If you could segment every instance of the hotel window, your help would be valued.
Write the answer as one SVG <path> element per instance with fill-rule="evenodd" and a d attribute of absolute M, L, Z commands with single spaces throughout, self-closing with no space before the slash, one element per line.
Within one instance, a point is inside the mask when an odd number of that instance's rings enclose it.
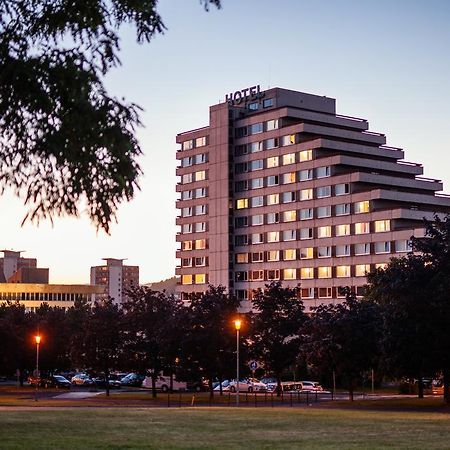
<path fill-rule="evenodd" d="M 296 269 L 294 268 L 285 268 L 287 269 L 283 269 L 283 279 L 286 280 L 292 280 L 296 279 Z"/>
<path fill-rule="evenodd" d="M 249 134 L 252 135 L 260 133 L 264 132 L 263 131 L 263 123 L 257 123 L 249 126 L 248 131 L 249 129 Z"/>
<path fill-rule="evenodd" d="M 248 152 L 248 145 L 236 145 L 235 148 L 235 156 L 239 156 L 246 155 Z"/>
<path fill-rule="evenodd" d="M 235 281 L 239 282 L 242 281 L 247 281 L 248 279 L 248 273 L 245 271 L 238 271 L 236 272 L 235 273 Z"/>
<path fill-rule="evenodd" d="M 195 198 L 202 198 L 206 197 L 207 191 L 207 189 L 205 188 L 199 188 L 195 189 Z"/>
<path fill-rule="evenodd" d="M 348 203 L 344 204 L 339 204 L 335 206 L 335 214 L 336 216 L 349 215 L 350 213 L 350 204 Z"/>
<path fill-rule="evenodd" d="M 206 136 L 202 136 L 204 137 L 200 137 L 195 140 L 195 147 L 201 147 L 206 146 Z"/>
<path fill-rule="evenodd" d="M 279 163 L 279 157 L 277 156 L 272 157 L 266 158 L 266 167 L 269 168 L 278 167 Z"/>
<path fill-rule="evenodd" d="M 265 149 L 268 150 L 275 148 L 276 148 L 280 145 L 279 144 L 278 138 L 273 138 L 265 140 Z"/>
<path fill-rule="evenodd" d="M 362 243 L 358 244 L 355 244 L 354 248 L 355 250 L 355 255 L 366 255 L 370 254 L 370 243 Z"/>
<path fill-rule="evenodd" d="M 282 155 L 282 164 L 285 165 L 295 164 L 295 153 L 290 153 Z"/>
<path fill-rule="evenodd" d="M 375 268 L 377 269 L 380 269 L 385 270 L 387 267 L 387 263 L 377 263 L 379 264 L 375 264 Z"/>
<path fill-rule="evenodd" d="M 346 244 L 348 245 L 337 245 L 336 248 L 336 257 L 341 257 L 350 256 L 351 249 L 350 245 Z"/>
<path fill-rule="evenodd" d="M 267 232 L 267 242 L 270 243 L 275 242 L 279 242 L 280 238 L 279 237 L 279 232 L 277 231 Z"/>
<path fill-rule="evenodd" d="M 365 213 L 369 212 L 369 201 L 362 201 L 358 202 L 355 202 L 354 205 L 354 213 L 356 214 Z"/>
<path fill-rule="evenodd" d="M 195 215 L 205 215 L 207 212 L 207 205 L 196 205 L 195 208 Z"/>
<path fill-rule="evenodd" d="M 292 260 L 296 260 L 296 250 L 294 249 L 287 249 L 283 250 L 283 260 L 287 261 Z"/>
<path fill-rule="evenodd" d="M 273 106 L 274 103 L 272 98 L 268 98 L 270 99 L 264 99 L 263 102 L 263 108 L 265 108 Z"/>
<path fill-rule="evenodd" d="M 306 169 L 308 170 L 303 170 L 299 171 L 299 181 L 305 181 L 312 180 L 313 178 L 313 170 L 311 169 Z"/>
<path fill-rule="evenodd" d="M 313 217 L 313 209 L 311 208 L 300 209 L 300 220 L 305 220 L 312 219 Z"/>
<path fill-rule="evenodd" d="M 411 242 L 408 240 L 396 240 L 395 243 L 395 248 L 396 252 L 400 253 L 401 252 L 410 252 L 411 250 Z"/>
<path fill-rule="evenodd" d="M 193 174 L 191 173 L 186 174 L 182 175 L 182 184 L 187 184 L 192 182 L 193 180 Z"/>
<path fill-rule="evenodd" d="M 288 184 L 295 183 L 296 181 L 296 173 L 294 172 L 289 172 L 281 174 L 282 184 Z"/>
<path fill-rule="evenodd" d="M 322 187 L 318 187 L 316 190 L 316 196 L 317 198 L 321 198 L 330 197 L 331 195 L 331 186 L 324 186 Z"/>
<path fill-rule="evenodd" d="M 236 235 L 235 238 L 235 245 L 238 246 L 248 245 L 248 237 L 245 233 L 245 235 Z"/>
<path fill-rule="evenodd" d="M 252 261 L 253 263 L 258 262 L 263 262 L 264 260 L 264 253 L 262 252 L 255 252 L 253 253 L 252 254 Z"/>
<path fill-rule="evenodd" d="M 191 190 L 185 190 L 187 191 L 182 191 L 182 200 L 189 200 L 193 198 L 193 191 Z"/>
<path fill-rule="evenodd" d="M 318 167 L 316 170 L 316 177 L 319 178 L 329 177 L 331 174 L 330 166 L 326 166 L 322 167 Z"/>
<path fill-rule="evenodd" d="M 250 203 L 251 207 L 259 207 L 263 206 L 263 201 L 264 203 L 263 196 L 256 196 L 258 197 L 253 197 L 250 199 Z"/>
<path fill-rule="evenodd" d="M 192 267 L 192 263 L 193 259 L 191 258 L 183 258 L 182 261 L 182 267 Z"/>
<path fill-rule="evenodd" d="M 264 242 L 264 235 L 261 233 L 255 233 L 251 234 L 251 243 L 254 244 L 260 244 Z"/>
<path fill-rule="evenodd" d="M 255 178 L 250 180 L 250 189 L 256 189 L 263 188 L 264 185 L 263 178 Z"/>
<path fill-rule="evenodd" d="M 183 167 L 187 167 L 192 166 L 193 162 L 193 158 L 191 157 L 185 157 L 182 159 L 182 163 L 181 166 Z"/>
<path fill-rule="evenodd" d="M 250 153 L 254 153 L 259 152 L 263 150 L 263 142 L 261 141 L 257 142 L 253 142 L 248 144 L 248 152 Z"/>
<path fill-rule="evenodd" d="M 390 231 L 390 220 L 377 220 L 379 221 L 375 221 L 375 232 L 385 232 Z"/>
<path fill-rule="evenodd" d="M 252 226 L 263 225 L 264 221 L 264 216 L 261 214 L 257 215 L 255 215 L 251 216 L 251 224 Z"/>
<path fill-rule="evenodd" d="M 254 103 L 249 103 L 248 108 L 249 110 L 253 111 L 258 110 L 259 106 L 259 103 L 257 102 L 252 102 Z"/>
<path fill-rule="evenodd" d="M 320 238 L 324 238 L 331 237 L 331 226 L 320 226 L 322 227 L 317 227 L 317 231 L 318 233 L 317 237 Z"/>
<path fill-rule="evenodd" d="M 280 278 L 280 270 L 276 269 L 274 270 L 268 270 L 267 273 L 267 280 L 271 281 L 274 280 L 279 280 Z"/>
<path fill-rule="evenodd" d="M 326 258 L 331 257 L 332 251 L 331 246 L 324 246 L 322 247 L 318 247 L 317 250 L 317 254 L 318 258 Z"/>
<path fill-rule="evenodd" d="M 189 251 L 193 249 L 193 241 L 182 241 L 182 250 L 185 251 Z"/>
<path fill-rule="evenodd" d="M 199 223 L 195 223 L 195 232 L 205 232 L 206 230 L 206 222 L 197 222 Z"/>
<path fill-rule="evenodd" d="M 313 238 L 313 228 L 301 228 L 300 231 L 300 240 L 314 239 Z"/>
<path fill-rule="evenodd" d="M 313 189 L 311 188 L 309 189 L 304 189 L 300 190 L 300 199 L 301 201 L 305 200 L 309 200 L 313 199 Z"/>
<path fill-rule="evenodd" d="M 274 119 L 266 122 L 266 131 L 271 131 L 279 128 L 279 124 L 278 119 Z"/>
<path fill-rule="evenodd" d="M 248 253 L 237 253 L 236 256 L 236 263 L 248 263 Z"/>
<path fill-rule="evenodd" d="M 314 298 L 314 288 L 302 288 L 301 291 L 301 298 L 304 299 L 310 299 Z"/>
<path fill-rule="evenodd" d="M 274 261 L 278 261 L 280 260 L 279 255 L 279 251 L 277 250 L 273 250 L 275 251 L 268 251 L 267 254 L 267 261 L 270 262 Z"/>
<path fill-rule="evenodd" d="M 243 217 L 236 217 L 235 220 L 235 227 L 238 228 L 243 227 L 247 227 L 248 225 L 248 220 L 246 216 L 241 216 Z"/>
<path fill-rule="evenodd" d="M 240 174 L 243 173 L 248 172 L 248 163 L 246 162 L 242 163 L 239 163 L 235 164 L 235 168 L 234 169 L 236 174 Z"/>
<path fill-rule="evenodd" d="M 279 177 L 278 175 L 274 175 L 272 176 L 268 176 L 267 179 L 267 185 L 268 187 L 273 186 L 275 186 L 279 184 Z"/>
<path fill-rule="evenodd" d="M 182 217 L 188 217 L 192 216 L 192 207 L 184 207 L 186 208 L 182 208 Z"/>
<path fill-rule="evenodd" d="M 287 146 L 292 145 L 296 143 L 296 135 L 294 134 L 289 134 L 291 135 L 282 136 L 282 146 Z M 295 156 L 294 159 L 295 161 Z"/>
<path fill-rule="evenodd" d="M 323 206 L 317 208 L 317 218 L 331 217 L 331 206 Z"/>
<path fill-rule="evenodd" d="M 284 241 L 292 241 L 296 240 L 296 230 L 285 230 L 282 232 L 283 240 Z"/>
<path fill-rule="evenodd" d="M 206 282 L 206 274 L 195 274 L 195 284 L 205 284 Z"/>
<path fill-rule="evenodd" d="M 248 190 L 248 180 L 240 180 L 242 181 L 237 181 L 235 184 L 235 192 L 240 192 Z"/>
<path fill-rule="evenodd" d="M 256 270 L 251 272 L 251 280 L 254 281 L 262 281 L 264 278 L 264 271 L 262 270 Z"/>
<path fill-rule="evenodd" d="M 266 223 L 269 224 L 279 223 L 280 221 L 280 217 L 279 213 L 268 213 L 266 216 Z"/>
<path fill-rule="evenodd" d="M 340 225 L 336 225 L 335 228 L 335 234 L 337 237 L 340 236 L 345 236 L 350 235 L 350 224 L 342 224 Z"/>
<path fill-rule="evenodd" d="M 248 164 L 249 170 L 249 171 L 253 171 L 262 170 L 263 168 L 263 160 L 261 159 L 257 160 L 250 161 Z"/>
<path fill-rule="evenodd" d="M 184 141 L 182 144 L 182 149 L 185 150 L 189 150 L 193 148 L 194 146 L 194 141 L 192 140 L 187 140 L 189 141 Z"/>
<path fill-rule="evenodd" d="M 272 205 L 279 204 L 279 194 L 277 193 L 278 194 L 273 194 L 267 195 L 267 205 Z"/>
<path fill-rule="evenodd" d="M 344 184 L 339 184 L 335 185 L 335 194 L 336 196 L 349 194 L 350 192 L 350 185 L 347 183 L 342 183 Z"/>
<path fill-rule="evenodd" d="M 313 248 L 311 247 L 300 248 L 300 259 L 312 259 L 313 257 Z"/>
<path fill-rule="evenodd" d="M 183 224 L 182 227 L 182 233 L 192 233 L 192 224 Z"/>
<path fill-rule="evenodd" d="M 312 150 L 305 150 L 299 152 L 299 161 L 302 162 L 308 161 L 312 160 Z"/>
<path fill-rule="evenodd" d="M 357 277 L 361 277 L 366 276 L 367 273 L 370 273 L 370 264 L 360 264 L 355 266 L 355 276 Z"/>
<path fill-rule="evenodd" d="M 357 235 L 362 234 L 366 234 L 370 233 L 370 223 L 368 222 L 361 222 L 359 223 L 355 223 L 355 234 Z"/>
<path fill-rule="evenodd" d="M 300 271 L 300 278 L 303 279 L 313 279 L 314 277 L 314 268 L 310 267 L 308 268 L 301 268 Z"/>
<path fill-rule="evenodd" d="M 199 164 L 206 163 L 207 161 L 207 154 L 205 153 L 201 153 L 203 154 L 199 154 L 195 155 L 195 164 Z"/>
<path fill-rule="evenodd" d="M 189 285 L 193 283 L 193 278 L 192 274 L 188 274 L 186 275 L 182 275 L 182 284 L 185 285 Z"/>
<path fill-rule="evenodd" d="M 318 278 L 331 278 L 332 268 L 329 266 L 321 266 L 323 267 L 318 267 Z"/>
<path fill-rule="evenodd" d="M 201 181 L 206 180 L 206 170 L 200 170 L 196 172 L 195 173 L 195 181 Z"/>
<path fill-rule="evenodd" d="M 195 240 L 195 249 L 205 249 L 206 247 L 206 239 L 199 239 Z"/>
<path fill-rule="evenodd" d="M 243 209 L 248 208 L 248 198 L 244 198 L 242 199 L 237 199 L 236 202 L 236 209 Z"/>
<path fill-rule="evenodd" d="M 296 221 L 296 215 L 297 217 L 296 210 L 291 210 L 289 211 L 285 211 L 281 214 L 283 214 L 283 222 L 289 222 Z"/>
<path fill-rule="evenodd" d="M 385 241 L 387 242 L 375 242 L 374 246 L 375 254 L 390 253 L 391 249 L 390 241 Z"/>
<path fill-rule="evenodd" d="M 288 203 L 295 202 L 296 198 L 295 191 L 291 192 L 283 192 L 281 195 L 281 202 L 284 203 Z"/>
<path fill-rule="evenodd" d="M 331 287 L 327 287 L 323 288 L 323 287 L 318 289 L 318 297 L 321 298 L 332 298 L 332 289 Z"/>

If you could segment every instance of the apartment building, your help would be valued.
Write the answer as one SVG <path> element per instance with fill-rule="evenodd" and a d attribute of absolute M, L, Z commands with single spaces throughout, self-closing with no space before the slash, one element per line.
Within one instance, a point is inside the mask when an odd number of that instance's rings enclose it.
<path fill-rule="evenodd" d="M 96 294 L 92 299 L 98 301 L 105 300 L 109 297 L 113 298 L 115 302 L 120 304 L 126 301 L 126 290 L 139 285 L 139 266 L 127 266 L 123 264 L 124 259 L 104 258 L 106 264 L 104 265 L 91 267 L 90 272 L 90 276 L 91 284 L 104 286 L 105 288 L 104 292 L 100 294 Z"/>
<path fill-rule="evenodd" d="M 175 272 L 181 277 L 177 290 L 186 301 L 191 293 L 206 291 L 208 284 L 223 285 L 241 299 L 242 310 L 248 310 L 253 291 L 273 280 L 281 280 L 285 286 L 298 287 L 307 310 L 313 310 L 319 303 L 342 302 L 342 287 L 349 286 L 360 296 L 368 272 L 375 267 L 383 267 L 391 257 L 404 255 L 410 250 L 410 236 L 424 236 L 423 217 L 432 218 L 435 213 L 442 215 L 450 211 L 450 196 L 438 193 L 443 187 L 441 181 L 423 177 L 423 165 L 405 161 L 403 149 L 386 146 L 386 135 L 369 131 L 368 120 L 336 114 L 335 99 L 279 88 L 261 91 L 258 85 L 226 95 L 224 102 L 211 106 L 209 126 L 177 134 L 178 181 L 176 189 L 179 194 L 177 224 L 180 228 L 177 237 L 180 247 L 177 252 L 180 263 Z"/>

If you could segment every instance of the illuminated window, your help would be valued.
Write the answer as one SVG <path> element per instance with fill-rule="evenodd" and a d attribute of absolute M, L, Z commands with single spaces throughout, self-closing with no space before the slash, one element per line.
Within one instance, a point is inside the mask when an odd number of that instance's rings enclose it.
<path fill-rule="evenodd" d="M 346 277 L 350 277 L 351 266 L 347 265 L 344 265 L 340 266 L 336 266 L 336 277 L 339 278 Z"/>
<path fill-rule="evenodd" d="M 343 224 L 339 225 L 336 225 L 335 230 L 336 237 L 337 236 L 345 236 L 350 235 L 350 224 Z"/>
<path fill-rule="evenodd" d="M 254 281 L 260 281 L 264 279 L 264 271 L 262 270 L 255 270 L 251 272 L 251 279 Z"/>
<path fill-rule="evenodd" d="M 182 241 L 182 250 L 184 250 L 188 251 L 193 249 L 193 241 L 189 241 L 191 240 L 187 241 Z"/>
<path fill-rule="evenodd" d="M 270 224 L 279 223 L 279 213 L 268 213 L 266 216 L 266 220 L 267 224 Z"/>
<path fill-rule="evenodd" d="M 337 245 L 336 248 L 336 257 L 341 257 L 350 256 L 351 249 L 350 245 L 346 244 L 348 245 Z"/>
<path fill-rule="evenodd" d="M 283 241 L 289 241 L 296 240 L 296 230 L 285 230 L 281 233 L 283 233 Z"/>
<path fill-rule="evenodd" d="M 323 226 L 317 228 L 317 236 L 318 238 L 322 238 L 331 237 L 331 226 Z"/>
<path fill-rule="evenodd" d="M 284 203 L 288 203 L 295 202 L 296 198 L 295 191 L 290 191 L 292 192 L 283 192 L 281 195 L 281 202 Z"/>
<path fill-rule="evenodd" d="M 385 241 L 387 242 L 375 242 L 374 248 L 375 250 L 375 254 L 390 253 L 391 249 L 390 241 Z"/>
<path fill-rule="evenodd" d="M 282 137 L 282 146 L 287 146 L 292 145 L 296 143 L 296 135 L 294 134 L 290 134 L 292 135 L 287 135 Z"/>
<path fill-rule="evenodd" d="M 390 226 L 390 220 L 377 220 L 379 221 L 375 221 L 375 232 L 385 232 L 390 231 L 391 227 Z"/>
<path fill-rule="evenodd" d="M 301 229 L 300 230 L 300 239 L 303 240 L 312 239 L 313 237 L 313 228 L 303 228 Z"/>
<path fill-rule="evenodd" d="M 296 181 L 296 173 L 294 172 L 289 172 L 287 173 L 283 173 L 281 176 L 282 184 L 288 184 L 295 183 Z"/>
<path fill-rule="evenodd" d="M 310 267 L 311 268 L 301 268 L 300 271 L 300 278 L 303 279 L 313 279 L 314 277 L 314 268 Z"/>
<path fill-rule="evenodd" d="M 305 220 L 312 219 L 313 217 L 313 209 L 311 208 L 300 209 L 300 220 Z"/>
<path fill-rule="evenodd" d="M 267 185 L 268 187 L 278 185 L 279 183 L 279 176 L 277 175 L 267 176 Z"/>
<path fill-rule="evenodd" d="M 264 242 L 264 235 L 261 233 L 253 233 L 251 236 L 251 243 L 254 244 L 260 244 Z"/>
<path fill-rule="evenodd" d="M 331 186 L 324 186 L 322 187 L 318 187 L 316 190 L 316 196 L 317 198 L 321 198 L 330 197 L 331 195 Z"/>
<path fill-rule="evenodd" d="M 317 218 L 331 217 L 331 206 L 323 206 L 317 208 Z"/>
<path fill-rule="evenodd" d="M 206 239 L 199 239 L 195 240 L 195 249 L 205 249 L 206 247 Z"/>
<path fill-rule="evenodd" d="M 279 126 L 277 125 L 279 124 L 278 119 L 274 119 L 266 122 L 266 131 L 270 131 L 273 130 L 278 129 Z"/>
<path fill-rule="evenodd" d="M 273 138 L 265 140 L 265 149 L 268 150 L 275 148 L 276 148 L 280 145 L 279 144 L 278 138 Z"/>
<path fill-rule="evenodd" d="M 266 167 L 269 168 L 278 167 L 279 163 L 279 157 L 277 156 L 272 157 L 266 158 Z"/>
<path fill-rule="evenodd" d="M 317 254 L 318 258 L 326 258 L 331 257 L 331 255 L 332 251 L 331 246 L 323 246 L 317 248 Z"/>
<path fill-rule="evenodd" d="M 185 285 L 189 285 L 193 283 L 193 278 L 192 274 L 185 274 L 187 275 L 182 275 L 182 284 Z"/>
<path fill-rule="evenodd" d="M 331 278 L 332 268 L 329 266 L 321 266 L 323 267 L 318 267 L 318 278 Z"/>
<path fill-rule="evenodd" d="M 263 188 L 264 184 L 263 182 L 263 178 L 255 178 L 250 180 L 250 189 L 256 189 Z"/>
<path fill-rule="evenodd" d="M 319 178 L 329 177 L 331 175 L 331 171 L 330 166 L 325 166 L 323 167 L 318 167 L 316 170 L 316 177 Z"/>
<path fill-rule="evenodd" d="M 313 199 L 313 189 L 311 188 L 309 189 L 304 189 L 300 190 L 300 199 L 301 201 L 305 200 L 309 200 Z"/>
<path fill-rule="evenodd" d="M 268 251 L 267 254 L 267 261 L 271 262 L 272 261 L 279 261 L 280 257 L 279 256 L 279 251 L 277 250 L 273 250 L 275 251 Z"/>
<path fill-rule="evenodd" d="M 283 214 L 283 222 L 288 222 L 295 221 L 296 219 L 296 210 L 292 210 L 290 211 L 285 211 L 281 214 Z"/>
<path fill-rule="evenodd" d="M 263 262 L 264 260 L 264 253 L 262 252 L 255 252 L 253 253 L 252 254 L 252 261 L 253 263 L 258 262 Z"/>
<path fill-rule="evenodd" d="M 191 140 L 185 141 L 182 144 L 182 149 L 185 150 L 189 150 L 193 148 L 194 146 L 194 142 L 191 138 Z"/>
<path fill-rule="evenodd" d="M 242 198 L 244 199 L 237 199 L 236 204 L 236 209 L 241 209 L 248 208 L 248 199 L 246 198 Z"/>
<path fill-rule="evenodd" d="M 350 213 L 350 204 L 348 203 L 344 204 L 339 204 L 335 206 L 335 214 L 336 216 L 349 215 Z"/>
<path fill-rule="evenodd" d="M 370 243 L 362 243 L 358 244 L 355 244 L 354 249 L 355 247 L 355 255 L 363 255 L 370 254 Z"/>
<path fill-rule="evenodd" d="M 201 147 L 206 146 L 206 136 L 202 137 L 200 137 L 195 140 L 195 147 Z"/>
<path fill-rule="evenodd" d="M 282 157 L 282 161 L 283 165 L 295 164 L 295 153 L 287 153 L 289 154 L 284 154 Z"/>
<path fill-rule="evenodd" d="M 252 197 L 250 200 L 251 207 L 258 207 L 263 206 L 263 196 L 258 196 L 256 197 Z"/>
<path fill-rule="evenodd" d="M 285 268 L 287 269 L 283 269 L 283 279 L 286 280 L 292 280 L 296 279 L 296 269 L 292 268 Z"/>
<path fill-rule="evenodd" d="M 182 184 L 187 184 L 192 182 L 193 180 L 193 174 L 191 173 L 186 174 L 182 175 Z"/>
<path fill-rule="evenodd" d="M 335 194 L 336 196 L 349 194 L 350 192 L 350 185 L 347 183 L 342 183 L 344 184 L 339 184 L 335 185 Z"/>
<path fill-rule="evenodd" d="M 237 253 L 236 256 L 236 263 L 248 263 L 248 253 Z"/>
<path fill-rule="evenodd" d="M 263 225 L 264 221 L 264 217 L 261 213 L 260 215 L 257 215 L 251 216 L 251 224 L 252 226 Z"/>
<path fill-rule="evenodd" d="M 257 142 L 253 142 L 248 144 L 248 152 L 251 153 L 255 153 L 263 150 L 263 142 L 261 141 Z"/>
<path fill-rule="evenodd" d="M 304 162 L 307 161 L 312 160 L 312 150 L 305 150 L 299 152 L 299 160 L 300 162 Z"/>
<path fill-rule="evenodd" d="M 366 276 L 366 274 L 370 272 L 370 264 L 360 264 L 355 266 L 355 276 L 357 277 L 361 277 Z"/>
<path fill-rule="evenodd" d="M 195 181 L 202 181 L 206 179 L 206 171 L 204 170 L 200 171 L 195 172 Z"/>
<path fill-rule="evenodd" d="M 387 267 L 387 263 L 378 263 L 380 264 L 375 264 L 375 268 L 377 269 L 381 269 L 385 270 Z"/>
<path fill-rule="evenodd" d="M 300 259 L 312 259 L 313 257 L 313 248 L 311 247 L 307 247 L 309 248 L 301 248 L 300 251 Z"/>
<path fill-rule="evenodd" d="M 268 243 L 273 242 L 279 242 L 279 232 L 277 231 L 267 232 L 267 241 Z"/>
<path fill-rule="evenodd" d="M 290 260 L 296 260 L 296 250 L 294 249 L 287 249 L 283 250 L 283 260 L 287 261 Z"/>
<path fill-rule="evenodd" d="M 277 193 L 278 194 L 273 194 L 267 195 L 267 205 L 270 205 L 279 204 L 279 194 Z"/>
<path fill-rule="evenodd" d="M 206 274 L 195 274 L 195 284 L 205 284 L 206 282 Z"/>
<path fill-rule="evenodd" d="M 361 222 L 359 223 L 355 223 L 355 233 L 356 235 L 361 234 L 368 234 L 370 231 L 370 223 L 368 222 Z"/>
<path fill-rule="evenodd" d="M 279 280 L 280 278 L 280 270 L 276 269 L 274 270 L 267 270 L 267 280 L 271 281 L 274 280 Z"/>
<path fill-rule="evenodd" d="M 369 212 L 369 201 L 362 201 L 358 202 L 355 202 L 354 205 L 354 213 L 356 214 L 365 213 Z"/>
<path fill-rule="evenodd" d="M 306 169 L 308 170 L 303 170 L 299 171 L 299 181 L 305 181 L 312 180 L 313 178 L 313 170 L 311 169 Z"/>

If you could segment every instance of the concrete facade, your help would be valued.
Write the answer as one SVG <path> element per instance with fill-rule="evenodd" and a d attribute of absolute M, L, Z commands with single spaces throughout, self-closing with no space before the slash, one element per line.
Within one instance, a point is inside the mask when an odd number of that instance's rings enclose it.
<path fill-rule="evenodd" d="M 348 286 L 361 296 L 367 270 L 385 265 L 391 257 L 405 255 L 409 250 L 408 240 L 413 236 L 423 236 L 423 217 L 432 218 L 435 213 L 442 215 L 450 211 L 450 196 L 437 193 L 443 189 L 441 181 L 422 177 L 423 169 L 421 164 L 405 162 L 403 149 L 389 147 L 383 134 L 370 132 L 367 120 L 336 114 L 335 99 L 277 88 L 253 95 L 249 89 L 240 96 L 231 94 L 227 97 L 238 100 L 211 105 L 209 126 L 177 135 L 179 165 L 177 169 L 179 180 L 176 189 L 179 193 L 177 225 L 181 228 L 176 240 L 181 244 L 176 256 L 181 260 L 176 273 L 181 276 L 178 291 L 183 299 L 188 299 L 190 293 L 206 291 L 208 284 L 223 285 L 241 299 L 243 311 L 249 309 L 253 290 L 273 280 L 281 280 L 284 285 L 299 286 L 307 310 L 312 310 L 321 303 L 342 302 L 342 287 Z"/>

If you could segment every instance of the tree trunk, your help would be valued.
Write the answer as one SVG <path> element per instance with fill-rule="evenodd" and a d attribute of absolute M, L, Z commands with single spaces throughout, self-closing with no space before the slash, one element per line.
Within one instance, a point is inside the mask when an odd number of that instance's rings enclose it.
<path fill-rule="evenodd" d="M 106 396 L 109 397 L 110 395 L 109 377 L 109 369 L 108 369 L 106 370 L 105 371 L 105 376 L 106 392 Z"/>
<path fill-rule="evenodd" d="M 282 389 L 281 380 L 281 376 L 279 375 L 277 375 L 277 390 L 276 388 L 277 393 L 277 397 L 280 397 L 281 395 Z"/>
<path fill-rule="evenodd" d="M 154 398 L 154 400 L 157 396 L 156 387 L 156 377 L 158 376 L 155 371 L 155 373 L 153 373 L 151 377 L 152 381 L 152 398 Z"/>
<path fill-rule="evenodd" d="M 219 388 L 220 396 L 224 395 L 223 394 L 223 387 L 222 385 L 223 381 L 223 376 L 221 375 L 219 375 Z"/>
<path fill-rule="evenodd" d="M 214 398 L 213 382 L 213 378 L 210 373 L 208 382 L 209 390 L 209 396 L 211 400 Z"/>
<path fill-rule="evenodd" d="M 352 403 L 354 400 L 354 382 L 353 378 L 350 378 L 349 381 L 349 399 Z"/>
<path fill-rule="evenodd" d="M 444 402 L 446 405 L 450 405 L 450 370 L 446 368 L 443 372 L 444 392 Z"/>
<path fill-rule="evenodd" d="M 424 391 L 423 380 L 421 374 L 419 374 L 418 379 L 418 398 L 424 398 Z"/>

